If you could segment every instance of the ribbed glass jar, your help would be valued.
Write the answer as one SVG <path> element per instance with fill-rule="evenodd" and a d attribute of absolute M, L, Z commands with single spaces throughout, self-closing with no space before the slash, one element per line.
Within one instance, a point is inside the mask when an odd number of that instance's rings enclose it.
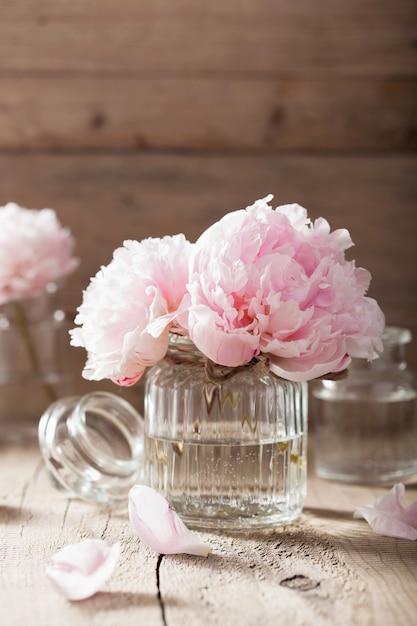
<path fill-rule="evenodd" d="M 285 381 L 270 373 L 265 361 L 256 361 L 238 368 L 226 368 L 215 365 L 204 357 L 187 338 L 173 336 L 166 358 L 151 369 L 147 375 L 145 394 L 145 456 L 144 469 L 145 483 L 165 494 L 173 508 L 189 526 L 210 529 L 249 529 L 284 524 L 298 517 L 301 513 L 306 491 L 306 464 L 307 412 L 306 384 Z"/>
<path fill-rule="evenodd" d="M 319 477 L 349 483 L 387 485 L 417 477 L 417 390 L 413 374 L 407 367 L 405 347 L 411 340 L 411 332 L 407 329 L 388 326 L 383 336 L 384 350 L 380 357 L 371 362 L 361 359 L 353 359 L 348 371 L 348 376 L 340 380 L 323 380 L 312 383 L 311 392 L 311 409 L 314 440 L 315 471 Z"/>

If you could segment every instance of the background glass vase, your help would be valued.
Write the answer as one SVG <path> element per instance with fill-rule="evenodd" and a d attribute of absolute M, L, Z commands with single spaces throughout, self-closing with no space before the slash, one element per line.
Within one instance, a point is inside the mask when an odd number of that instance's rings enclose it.
<path fill-rule="evenodd" d="M 165 495 L 174 509 L 190 527 L 205 528 L 247 529 L 282 524 L 297 518 L 301 513 L 306 490 L 306 453 L 307 419 L 306 384 L 285 381 L 273 375 L 263 361 L 238 368 L 225 368 L 209 363 L 188 339 L 173 336 L 166 358 L 147 373 L 145 396 L 145 482 Z"/>
<path fill-rule="evenodd" d="M 345 482 L 369 484 L 389 484 L 417 477 L 417 393 L 413 373 L 407 369 L 405 347 L 411 340 L 411 332 L 405 328 L 387 327 L 383 335 L 384 351 L 379 358 L 371 362 L 361 359 L 353 359 L 346 378 L 339 380 L 327 380 L 315 381 L 311 386 L 311 421 L 314 428 L 314 443 L 315 471 L 319 477 Z"/>
<path fill-rule="evenodd" d="M 57 284 L 51 282 L 43 292 L 34 297 L 9 302 L 0 307 L 0 441 L 34 441 L 37 437 L 37 428 L 40 417 L 47 406 L 53 401 L 71 391 L 70 345 L 68 332 L 71 326 L 71 321 L 59 307 L 59 290 Z"/>

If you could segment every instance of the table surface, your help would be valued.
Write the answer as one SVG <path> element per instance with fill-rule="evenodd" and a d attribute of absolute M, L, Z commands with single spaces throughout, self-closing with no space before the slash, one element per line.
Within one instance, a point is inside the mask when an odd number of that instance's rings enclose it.
<path fill-rule="evenodd" d="M 213 549 L 208 558 L 180 555 L 160 557 L 144 546 L 132 530 L 125 510 L 104 508 L 67 498 L 52 486 L 36 445 L 26 446 L 0 446 L 0 624 L 30 626 L 96 626 L 133 625 L 160 626 L 209 625 L 236 626 L 324 625 L 409 626 L 417 624 L 417 542 L 378 536 L 363 519 L 353 519 L 355 506 L 373 503 L 386 489 L 343 485 L 318 479 L 310 474 L 306 504 L 301 518 L 294 523 L 268 531 L 245 534 L 220 534 L 198 533 Z M 57 591 L 44 572 L 51 556 L 64 545 L 77 542 L 87 537 L 97 537 L 122 543 L 122 555 L 116 571 L 100 592 L 86 601 L 70 603 Z M 417 499 L 417 484 L 407 485 L 405 505 Z"/>

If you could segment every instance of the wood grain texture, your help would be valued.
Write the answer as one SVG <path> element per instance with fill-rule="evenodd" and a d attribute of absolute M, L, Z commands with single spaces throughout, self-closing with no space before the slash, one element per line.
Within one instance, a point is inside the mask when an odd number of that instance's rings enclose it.
<path fill-rule="evenodd" d="M 353 626 L 389 624 L 393 626 L 413 626 L 417 604 L 416 594 L 417 572 L 416 567 L 417 543 L 376 535 L 364 521 L 352 519 L 355 506 L 373 502 L 382 490 L 328 483 L 309 476 L 307 503 L 303 515 L 297 522 L 271 531 L 235 535 L 198 533 L 213 549 L 207 559 L 183 555 L 163 557 L 158 568 L 158 557 L 142 545 L 131 529 L 125 509 L 100 508 L 77 501 L 69 501 L 50 484 L 36 447 L 2 447 L 0 457 L 0 597 L 3 623 L 10 626 L 101 625 L 146 623 L 150 626 L 215 625 L 219 624 L 256 626 L 261 623 L 267 626 L 316 624 L 320 626 Z M 122 543 L 122 555 L 116 572 L 97 595 L 83 602 L 69 603 L 57 592 L 44 572 L 51 556 L 62 546 L 87 537 L 96 537 Z M 407 487 L 406 504 L 417 497 L 416 485 Z"/>
<path fill-rule="evenodd" d="M 415 72 L 417 52 L 414 44 L 417 35 L 416 6 L 409 0 L 391 0 L 381 3 L 343 0 L 336 3 L 323 0 L 313 5 L 306 2 L 243 2 L 199 4 L 182 2 L 178 5 L 167 0 L 153 3 L 122 2 L 88 3 L 77 2 L 73 8 L 51 0 L 39 3 L 27 2 L 7 2 L 0 25 L 0 71 L 105 72 L 109 71 L 174 73 L 195 72 L 266 72 L 272 74 L 279 72 L 302 72 L 368 75 L 408 75 Z"/>
<path fill-rule="evenodd" d="M 287 150 L 351 152 L 369 150 L 392 151 L 417 149 L 417 78 L 355 78 L 329 77 L 312 79 L 308 76 L 291 76 L 269 79 L 215 78 L 101 77 L 53 77 L 0 77 L 0 148 L 26 149 L 49 148 L 72 149 L 95 148 L 105 149 L 126 148 L 254 150 Z"/>

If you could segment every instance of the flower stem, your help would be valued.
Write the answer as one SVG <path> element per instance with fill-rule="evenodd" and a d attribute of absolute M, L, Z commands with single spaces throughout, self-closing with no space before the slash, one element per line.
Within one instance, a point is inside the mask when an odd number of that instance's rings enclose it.
<path fill-rule="evenodd" d="M 44 389 L 47 399 L 52 402 L 57 399 L 57 395 L 52 385 L 51 385 L 44 380 L 42 370 L 36 348 L 31 335 L 27 318 L 24 308 L 19 301 L 14 301 L 13 306 L 15 311 L 17 327 L 25 347 L 34 376 L 40 380 L 40 386 Z"/>

